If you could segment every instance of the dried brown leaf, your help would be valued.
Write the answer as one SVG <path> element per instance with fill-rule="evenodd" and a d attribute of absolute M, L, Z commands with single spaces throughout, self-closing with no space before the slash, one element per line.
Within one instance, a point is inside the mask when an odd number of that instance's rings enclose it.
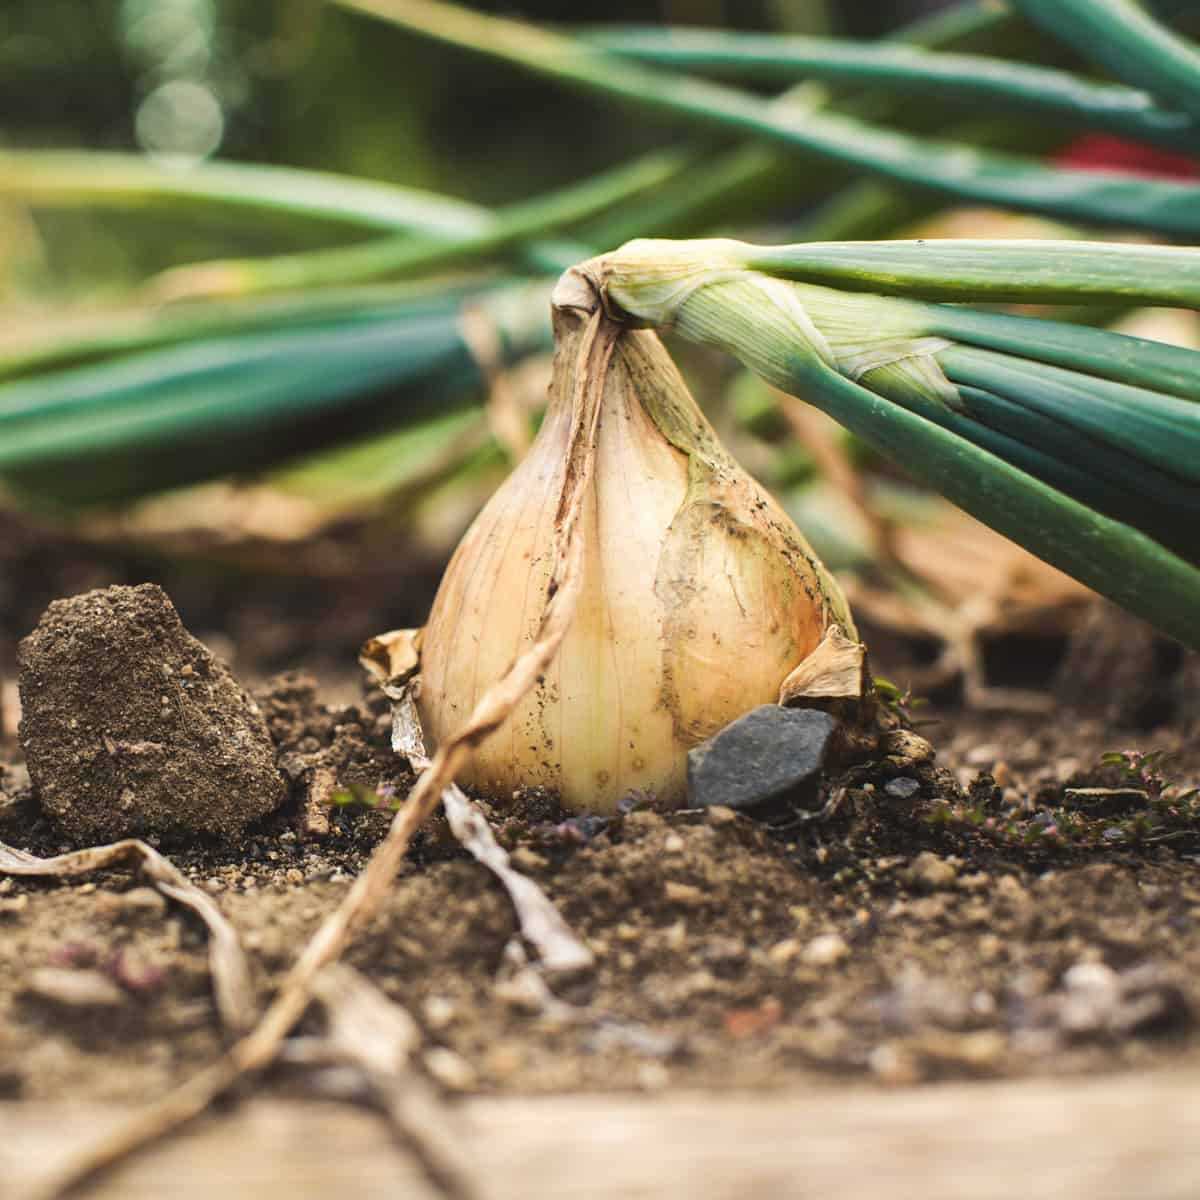
<path fill-rule="evenodd" d="M 237 934 L 210 896 L 188 881 L 170 861 L 146 843 L 135 839 L 127 839 L 104 846 L 95 847 L 43 859 L 0 842 L 0 873 L 29 877 L 68 878 L 134 862 L 162 893 L 190 910 L 204 922 L 210 934 L 209 959 L 215 999 L 223 1023 L 230 1032 L 241 1033 L 252 1025 L 257 1014 L 248 963 Z"/>

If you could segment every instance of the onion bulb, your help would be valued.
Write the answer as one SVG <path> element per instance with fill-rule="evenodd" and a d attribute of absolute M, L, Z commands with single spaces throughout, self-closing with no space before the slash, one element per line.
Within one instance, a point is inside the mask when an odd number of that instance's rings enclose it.
<path fill-rule="evenodd" d="M 557 650 L 502 724 L 478 744 L 457 779 L 494 796 L 532 785 L 553 789 L 571 810 L 611 811 L 632 790 L 651 794 L 662 803 L 682 802 L 686 792 L 686 751 L 750 709 L 780 699 L 781 685 L 820 647 L 859 646 L 843 596 L 789 517 L 725 450 L 653 331 L 610 327 L 611 351 L 598 372 L 583 345 L 588 324 L 609 323 L 593 285 L 579 269 L 564 276 L 554 295 L 556 357 L 546 417 L 529 452 L 468 530 L 447 568 L 419 642 L 420 675 L 412 690 L 425 734 L 436 744 L 457 734 L 486 691 L 535 640 L 550 596 L 562 513 L 585 396 L 592 395 L 590 466 L 577 506 L 580 572 L 574 614 Z"/>

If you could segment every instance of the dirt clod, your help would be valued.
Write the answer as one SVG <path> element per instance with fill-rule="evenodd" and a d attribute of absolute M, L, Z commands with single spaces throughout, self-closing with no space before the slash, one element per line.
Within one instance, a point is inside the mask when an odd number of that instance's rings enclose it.
<path fill-rule="evenodd" d="M 20 734 L 28 768 L 42 806 L 68 838 L 79 845 L 145 834 L 214 834 L 228 839 L 281 804 L 287 793 L 260 710 L 225 666 L 185 629 L 168 596 L 156 585 L 101 589 L 52 603 L 17 653 L 23 715 Z"/>

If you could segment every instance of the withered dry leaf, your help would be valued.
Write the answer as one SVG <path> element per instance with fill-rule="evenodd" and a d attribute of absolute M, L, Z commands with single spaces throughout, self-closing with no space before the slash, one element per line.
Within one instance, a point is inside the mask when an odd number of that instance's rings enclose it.
<path fill-rule="evenodd" d="M 595 957 L 573 932 L 537 883 L 512 868 L 507 852 L 497 843 L 485 816 L 457 785 L 452 783 L 443 791 L 442 802 L 452 833 L 474 858 L 496 875 L 511 899 L 523 937 L 536 949 L 542 969 L 549 973 L 566 975 L 592 968 Z M 365 646 L 359 660 L 374 674 L 384 665 L 391 674 L 383 688 L 393 702 L 392 748 L 417 772 L 426 771 L 431 764 L 413 692 L 419 678 L 414 678 L 415 656 L 413 631 L 401 631 L 374 639 Z"/>
<path fill-rule="evenodd" d="M 419 649 L 421 629 L 406 629 L 389 631 L 371 638 L 363 644 L 359 654 L 359 662 L 372 678 L 386 690 L 403 686 L 419 667 Z"/>
<path fill-rule="evenodd" d="M 962 678 L 966 703 L 971 707 L 1040 710 L 1049 706 L 1045 694 L 993 687 L 987 680 L 982 651 L 982 638 L 1021 633 L 1068 635 L 1094 598 L 1094 592 L 947 503 L 936 506 L 936 518 L 918 525 L 896 525 L 889 540 L 896 562 L 922 585 L 920 589 L 879 588 L 865 579 L 847 579 L 847 594 L 862 618 L 907 636 L 930 637 L 942 646 L 935 663 L 911 671 L 905 680 L 916 692 L 926 692 Z"/>
<path fill-rule="evenodd" d="M 832 626 L 816 649 L 787 676 L 780 687 L 779 700 L 780 705 L 827 700 L 860 700 L 869 688 L 865 647 L 859 642 L 846 636 L 838 626 Z"/>
<path fill-rule="evenodd" d="M 594 955 L 577 937 L 547 896 L 535 882 L 512 867 L 507 853 L 496 841 L 486 819 L 475 804 L 456 786 L 450 786 L 443 795 L 443 805 L 452 831 L 459 842 L 483 865 L 494 873 L 507 891 L 517 915 L 522 935 L 536 950 L 543 970 L 551 974 L 569 974 L 590 969 L 594 964 Z"/>
<path fill-rule="evenodd" d="M 413 1151 L 432 1181 L 450 1200 L 476 1200 L 483 1192 L 467 1160 L 451 1114 L 426 1081 L 412 1066 L 412 1059 L 421 1042 L 421 1031 L 409 1012 L 391 1000 L 360 973 L 342 963 L 330 963 L 313 980 L 313 996 L 323 1009 L 327 1030 L 324 1042 L 331 1060 L 352 1064 L 362 1075 L 376 1104 L 384 1111 L 401 1142 Z"/>
<path fill-rule="evenodd" d="M 188 881 L 170 861 L 147 843 L 134 838 L 43 859 L 0 842 L 0 873 L 29 877 L 68 878 L 134 862 L 163 894 L 190 910 L 204 922 L 210 935 L 209 960 L 215 999 L 223 1023 L 230 1032 L 242 1033 L 252 1025 L 257 1015 L 249 966 L 237 934 L 210 896 Z"/>

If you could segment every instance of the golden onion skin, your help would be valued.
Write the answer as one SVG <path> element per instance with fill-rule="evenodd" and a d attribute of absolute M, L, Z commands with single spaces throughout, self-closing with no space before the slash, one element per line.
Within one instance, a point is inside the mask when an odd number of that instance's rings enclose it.
<path fill-rule="evenodd" d="M 667 804 L 684 800 L 687 750 L 755 706 L 777 700 L 781 682 L 818 644 L 833 623 L 853 634 L 844 600 L 794 525 L 769 495 L 725 452 L 654 333 L 628 330 L 618 340 L 601 396 L 593 471 L 581 519 L 584 550 L 582 589 L 570 630 L 540 681 L 501 728 L 482 743 L 458 781 L 500 798 L 531 785 L 553 789 L 570 809 L 609 812 L 631 791 L 648 792 Z M 577 310 L 563 307 L 555 314 L 558 348 L 547 416 L 529 453 L 490 501 L 464 537 L 445 573 L 420 643 L 421 671 L 416 700 L 426 735 L 436 743 L 460 728 L 482 693 L 533 640 L 547 597 L 582 324 Z"/>

